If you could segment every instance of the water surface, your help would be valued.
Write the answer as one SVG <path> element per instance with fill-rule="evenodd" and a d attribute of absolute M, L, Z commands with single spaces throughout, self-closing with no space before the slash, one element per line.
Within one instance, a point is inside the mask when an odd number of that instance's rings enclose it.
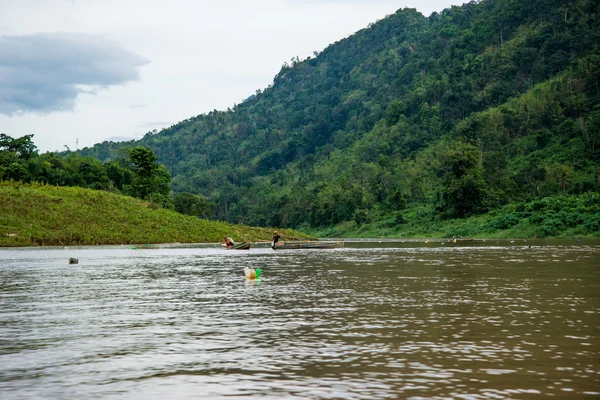
<path fill-rule="evenodd" d="M 530 242 L 424 243 L 372 242 L 350 243 L 343 249 L 273 251 L 265 247 L 238 252 L 208 246 L 180 248 L 158 247 L 119 247 L 0 249 L 0 398 L 5 399 L 113 399 L 289 398 L 334 399 L 477 399 L 600 398 L 600 248 L 597 244 Z M 243 267 L 263 268 L 261 281 L 246 281 Z M 78 265 L 68 265 L 69 257 L 79 258 Z"/>

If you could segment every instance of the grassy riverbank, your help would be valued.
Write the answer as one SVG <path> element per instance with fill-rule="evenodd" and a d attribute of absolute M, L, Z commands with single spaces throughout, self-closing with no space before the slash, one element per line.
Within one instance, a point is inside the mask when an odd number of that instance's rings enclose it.
<path fill-rule="evenodd" d="M 463 219 L 440 219 L 435 211 L 430 207 L 415 208 L 383 216 L 371 215 L 371 220 L 366 223 L 347 222 L 322 230 L 302 229 L 312 235 L 320 237 L 353 237 L 372 238 L 376 237 L 399 238 L 442 238 L 461 237 L 484 238 L 600 238 L 600 193 L 589 193 L 579 196 L 569 195 L 550 197 L 528 202 L 512 203 L 492 212 Z"/>
<path fill-rule="evenodd" d="M 233 237 L 237 241 L 251 241 L 270 240 L 272 236 L 272 229 L 259 228 L 205 220 L 183 215 L 176 212 L 156 207 L 149 203 L 132 198 L 107 192 L 73 187 L 59 187 L 46 185 L 0 182 L 0 246 L 65 245 L 136 244 L 159 243 L 177 243 L 222 242 L 225 235 Z M 302 238 L 307 236 L 294 231 L 284 230 L 287 238 Z"/>

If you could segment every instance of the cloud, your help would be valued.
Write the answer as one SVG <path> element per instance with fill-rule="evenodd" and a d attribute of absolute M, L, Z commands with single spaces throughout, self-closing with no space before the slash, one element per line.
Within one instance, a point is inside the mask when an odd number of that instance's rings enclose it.
<path fill-rule="evenodd" d="M 77 96 L 81 93 L 88 93 L 114 85 L 118 85 L 139 79 L 139 68 L 148 63 L 147 59 L 127 51 L 114 42 L 100 36 L 76 33 L 36 33 L 31 35 L 15 36 L 0 36 L 0 114 L 12 115 L 24 112 L 45 113 L 56 111 L 68 111 L 74 109 Z"/>

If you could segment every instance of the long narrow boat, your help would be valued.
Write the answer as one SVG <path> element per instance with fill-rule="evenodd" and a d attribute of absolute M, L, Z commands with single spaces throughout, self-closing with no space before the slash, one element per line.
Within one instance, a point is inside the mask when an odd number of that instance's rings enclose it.
<path fill-rule="evenodd" d="M 284 241 L 284 242 L 277 243 L 273 250 L 301 249 L 324 249 L 337 248 L 344 247 L 344 241 Z"/>
<path fill-rule="evenodd" d="M 230 248 L 232 250 L 246 250 L 250 249 L 250 243 L 248 242 L 243 242 L 239 243 Z"/>

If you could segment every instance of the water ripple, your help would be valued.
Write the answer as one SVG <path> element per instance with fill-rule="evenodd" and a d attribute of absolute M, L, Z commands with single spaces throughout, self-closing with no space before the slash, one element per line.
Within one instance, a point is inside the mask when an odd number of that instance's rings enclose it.
<path fill-rule="evenodd" d="M 272 252 L 269 248 L 238 252 L 212 248 L 152 248 L 135 250 L 123 247 L 60 249 L 0 250 L 0 391 L 3 399 L 60 398 L 301 398 L 362 399 L 395 398 L 424 399 L 506 399 L 554 396 L 561 399 L 600 396 L 600 267 L 600 247 L 591 246 L 557 246 L 539 247 L 486 245 L 467 247 L 366 247 L 329 250 Z M 246 281 L 243 267 L 262 267 L 262 280 Z M 79 265 L 67 265 L 69 256 L 81 259 Z"/>

